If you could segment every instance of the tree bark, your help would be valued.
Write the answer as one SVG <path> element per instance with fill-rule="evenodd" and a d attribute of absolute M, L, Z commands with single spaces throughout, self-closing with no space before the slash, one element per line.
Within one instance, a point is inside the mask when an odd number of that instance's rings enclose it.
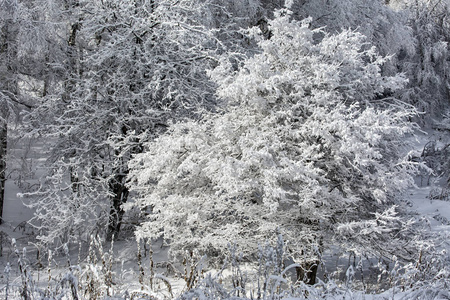
<path fill-rule="evenodd" d="M 310 285 L 314 285 L 316 281 L 318 268 L 319 264 L 319 261 L 315 260 L 311 261 L 307 261 L 301 264 L 301 267 L 296 267 L 297 276 L 297 280 L 305 282 L 305 283 Z"/>
<path fill-rule="evenodd" d="M 3 222 L 3 208 L 5 197 L 5 193 L 6 171 L 6 165 L 7 143 L 7 124 L 6 122 L 2 124 L 0 124 L 0 224 L 4 223 Z"/>
<path fill-rule="evenodd" d="M 16 63 L 17 57 L 17 38 L 19 30 L 15 20 L 11 16 L 5 20 L 0 29 L 0 63 L 5 63 L 6 72 L 0 73 L 0 90 L 10 98 L 3 101 L 5 102 L 0 104 L 0 115 L 1 113 L 0 120 L 0 225 L 3 221 L 3 210 L 6 175 L 6 165 L 8 120 L 13 103 L 17 100 L 18 92 L 17 67 Z"/>
<path fill-rule="evenodd" d="M 129 191 L 125 185 L 125 181 L 126 175 L 124 174 L 122 175 L 116 175 L 114 179 L 110 183 L 110 189 L 113 195 L 111 201 L 111 206 L 109 216 L 109 221 L 107 235 L 106 237 L 107 241 L 111 241 L 113 238 L 117 238 L 121 228 L 124 211 L 121 204 L 127 203 Z"/>

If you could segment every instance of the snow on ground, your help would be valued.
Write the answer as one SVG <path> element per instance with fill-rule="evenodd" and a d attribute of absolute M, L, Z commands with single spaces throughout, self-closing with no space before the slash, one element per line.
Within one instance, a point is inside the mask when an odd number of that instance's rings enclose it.
<path fill-rule="evenodd" d="M 6 224 L 15 227 L 22 223 L 27 221 L 32 217 L 33 213 L 32 211 L 24 206 L 21 198 L 17 197 L 17 194 L 33 188 L 33 185 L 37 183 L 37 179 L 40 174 L 36 174 L 36 170 L 40 170 L 39 163 L 43 162 L 42 154 L 41 145 L 31 145 L 32 141 L 16 141 L 12 140 L 9 144 L 7 164 L 7 179 L 5 185 L 5 201 L 4 205 L 3 218 Z"/>
<path fill-rule="evenodd" d="M 430 194 L 432 191 L 437 189 L 437 187 L 427 186 L 425 187 L 421 187 L 411 190 L 408 197 L 411 204 L 411 210 L 416 212 L 429 220 L 432 231 L 439 232 L 446 232 L 450 233 L 450 201 L 435 199 L 430 199 Z"/>

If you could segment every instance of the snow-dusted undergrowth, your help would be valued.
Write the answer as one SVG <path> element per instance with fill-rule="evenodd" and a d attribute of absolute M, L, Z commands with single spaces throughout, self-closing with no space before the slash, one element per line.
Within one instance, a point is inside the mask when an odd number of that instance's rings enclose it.
<path fill-rule="evenodd" d="M 72 266 L 69 252 L 66 247 L 66 267 L 53 265 L 52 253 L 49 253 L 47 266 L 40 270 L 41 277 L 36 277 L 37 269 L 28 258 L 25 250 L 18 251 L 15 239 L 12 240 L 13 252 L 13 259 L 17 264 L 19 277 L 14 279 L 12 266 L 8 263 L 4 271 L 0 293 L 3 299 L 173 299 L 286 299 L 374 299 L 450 299 L 450 271 L 448 257 L 444 251 L 424 248 L 419 261 L 404 265 L 394 261 L 387 264 L 380 263 L 365 269 L 369 260 L 360 257 L 348 265 L 340 278 L 331 272 L 328 279 L 318 280 L 316 284 L 310 285 L 295 280 L 293 273 L 300 265 L 287 263 L 284 259 L 284 243 L 280 235 L 274 247 L 267 243 L 259 248 L 257 264 L 250 266 L 242 262 L 242 256 L 237 245 L 227 247 L 229 254 L 221 270 L 206 271 L 203 258 L 190 253 L 171 275 L 158 264 L 154 264 L 152 248 L 139 246 L 133 250 L 137 252 L 134 272 L 129 270 L 135 276 L 127 277 L 123 265 L 117 267 L 118 251 L 114 252 L 113 245 L 106 251 L 98 238 L 92 238 L 85 261 Z M 377 280 L 370 282 L 370 278 L 364 278 L 368 271 L 378 274 Z"/>

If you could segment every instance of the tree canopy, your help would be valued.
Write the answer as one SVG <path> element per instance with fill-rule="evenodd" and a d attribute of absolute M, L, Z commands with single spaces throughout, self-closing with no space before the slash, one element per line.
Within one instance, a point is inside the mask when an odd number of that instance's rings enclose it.
<path fill-rule="evenodd" d="M 278 230 L 283 234 L 293 257 L 299 260 L 317 258 L 324 246 L 339 238 L 338 224 L 349 224 L 354 221 L 371 220 L 383 214 L 395 201 L 397 195 L 413 183 L 412 175 L 417 166 L 406 158 L 401 140 L 413 132 L 414 126 L 408 119 L 415 114 L 414 108 L 390 96 L 407 83 L 402 75 L 381 76 L 381 67 L 387 59 L 379 55 L 360 33 L 350 30 L 335 34 L 329 34 L 320 29 L 310 29 L 311 19 L 296 21 L 291 19 L 291 11 L 283 9 L 276 12 L 276 17 L 268 23 L 272 35 L 268 40 L 255 29 L 250 31 L 251 36 L 257 39 L 260 53 L 245 59 L 238 70 L 226 59 L 210 74 L 218 86 L 218 95 L 227 105 L 220 113 L 205 115 L 201 121 L 180 122 L 172 125 L 165 134 L 145 145 L 147 151 L 137 155 L 130 163 L 130 190 L 139 194 L 139 198 L 128 207 L 137 206 L 150 214 L 137 231 L 138 236 L 151 238 L 164 237 L 175 257 L 187 249 L 197 249 L 213 258 L 222 259 L 228 242 L 235 242 L 244 249 L 245 256 L 254 254 L 259 244 Z"/>

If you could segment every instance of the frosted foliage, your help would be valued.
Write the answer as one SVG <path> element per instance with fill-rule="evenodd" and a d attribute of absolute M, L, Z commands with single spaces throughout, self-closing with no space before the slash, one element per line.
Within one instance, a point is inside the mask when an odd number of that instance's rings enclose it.
<path fill-rule="evenodd" d="M 23 1 L 24 3 L 19 11 L 21 15 L 21 25 L 19 33 L 19 38 L 21 41 L 21 48 L 18 55 L 24 60 L 33 61 L 30 59 L 40 60 L 40 62 L 47 61 L 47 63 L 53 59 L 57 55 L 61 55 L 62 47 L 57 44 L 62 43 L 61 39 L 61 35 L 66 25 L 67 19 L 65 14 L 61 12 L 62 3 L 58 0 L 35 0 L 31 1 Z M 35 62 L 33 68 L 37 67 Z M 44 66 L 38 66 L 40 69 Z M 44 76 L 48 76 L 46 73 Z"/>
<path fill-rule="evenodd" d="M 209 55 L 204 46 L 209 40 L 204 28 L 197 23 L 202 8 L 198 1 L 184 1 L 163 0 L 159 1 L 142 1 L 139 5 L 134 1 L 113 1 L 105 5 L 88 3 L 86 9 L 96 12 L 96 16 L 84 21 L 81 31 L 90 53 L 85 62 L 92 70 L 85 80 L 88 87 L 95 93 L 90 97 L 108 98 L 101 95 L 113 93 L 115 100 L 130 106 L 135 110 L 153 109 L 166 111 L 178 107 L 192 108 L 209 97 L 209 91 L 201 81 L 205 82 L 204 73 L 205 66 L 204 59 Z M 122 27 L 122 23 L 130 25 Z"/>
<path fill-rule="evenodd" d="M 109 208 L 108 204 L 104 202 L 104 195 L 107 191 L 106 185 L 102 188 L 97 185 L 92 184 L 89 173 L 83 173 L 82 167 L 79 168 L 77 175 L 79 179 L 78 184 L 71 184 L 70 180 L 67 175 L 70 167 L 69 163 L 60 161 L 60 169 L 55 169 L 53 173 L 48 177 L 44 184 L 36 194 L 41 196 L 38 202 L 30 202 L 29 207 L 36 210 L 33 221 L 39 221 L 40 228 L 45 230 L 37 237 L 40 242 L 46 245 L 54 245 L 58 247 L 65 245 L 69 242 L 75 243 L 84 240 L 88 240 L 91 235 L 101 232 L 101 228 L 104 227 L 108 216 L 106 212 Z M 75 185 L 79 192 L 74 194 Z"/>
<path fill-rule="evenodd" d="M 338 32 L 344 29 L 350 28 L 362 33 L 367 37 L 368 41 L 377 47 L 378 51 L 384 55 L 396 55 L 400 51 L 404 51 L 410 54 L 414 54 L 414 37 L 411 29 L 407 24 L 407 15 L 400 11 L 394 11 L 386 5 L 384 0 L 310 0 L 297 2 L 298 6 L 294 4 L 295 10 L 301 16 L 306 17 L 311 16 L 313 19 L 313 27 L 324 27 L 327 32 Z M 383 67 L 391 73 L 396 71 L 396 61 L 394 60 Z"/>
<path fill-rule="evenodd" d="M 33 133 L 45 136 L 52 144 L 51 156 L 48 160 L 48 173 L 42 180 L 41 190 L 33 194 L 37 199 L 32 205 L 38 210 L 32 222 L 43 231 L 40 241 L 48 245 L 53 241 L 58 244 L 79 238 L 79 233 L 107 233 L 107 239 L 119 233 L 123 212 L 120 205 L 128 200 L 128 191 L 125 186 L 125 178 L 128 171 L 127 163 L 131 156 L 142 151 L 142 143 L 159 134 L 171 118 L 193 116 L 206 107 L 212 107 L 213 91 L 205 71 L 208 67 L 208 57 L 216 50 L 208 33 L 198 22 L 205 1 L 177 1 L 173 0 L 145 1 L 87 1 L 81 0 L 67 10 L 66 21 L 63 32 L 64 36 L 65 57 L 55 57 L 57 66 L 61 72 L 57 90 L 45 96 L 27 118 L 27 124 Z M 60 209 L 64 202 L 69 209 Z"/>
<path fill-rule="evenodd" d="M 231 23 L 236 23 L 241 26 L 248 27 L 256 18 L 261 12 L 260 2 L 257 0 L 210 0 L 209 10 L 205 10 L 205 17 L 203 21 L 204 24 L 211 28 L 216 28 L 220 29 L 233 24 Z"/>
<path fill-rule="evenodd" d="M 257 246 L 279 229 L 287 241 L 290 253 L 295 257 L 314 257 L 322 244 L 330 240 L 335 231 L 335 223 L 369 220 L 373 217 L 372 212 L 382 211 L 394 201 L 396 195 L 413 183 L 410 175 L 417 167 L 399 155 L 401 137 L 412 132 L 412 125 L 405 120 L 414 112 L 396 99 L 383 99 L 382 94 L 406 84 L 402 76 L 386 77 L 380 75 L 380 68 L 384 61 L 359 33 L 347 30 L 334 35 L 310 29 L 310 18 L 301 22 L 290 21 L 289 11 L 280 11 L 270 25 L 273 35 L 270 40 L 259 39 L 261 53 L 246 60 L 240 70 L 234 72 L 226 61 L 210 75 L 219 84 L 218 95 L 228 102 L 228 109 L 222 113 L 205 117 L 202 122 L 189 122 L 173 124 L 166 134 L 146 145 L 148 151 L 137 155 L 130 163 L 130 188 L 140 196 L 126 208 L 137 206 L 149 213 L 148 220 L 136 231 L 139 236 L 155 238 L 163 236 L 170 245 L 173 255 L 181 254 L 183 250 L 196 248 L 213 258 L 222 258 L 228 242 L 235 242 L 244 248 L 244 257 L 254 253 Z M 313 38 L 318 33 L 324 34 L 324 38 L 317 42 Z"/>
<path fill-rule="evenodd" d="M 4 17 L 6 20 L 7 16 L 12 17 L 14 17 L 14 15 L 16 12 L 19 5 L 18 4 L 16 0 L 1 0 L 0 3 L 0 12 L 3 18 Z"/>
<path fill-rule="evenodd" d="M 12 116 L 17 109 L 15 104 L 18 100 L 17 89 L 17 50 L 18 52 L 20 42 L 17 38 L 17 34 L 19 26 L 18 15 L 18 4 L 16 1 L 8 0 L 0 0 L 0 125 L 2 134 L 9 117 Z M 2 156 L 0 160 L 4 159 Z"/>
<path fill-rule="evenodd" d="M 450 56 L 449 48 L 450 36 L 450 5 L 449 1 L 436 0 L 419 0 L 415 1 L 409 0 L 405 0 L 399 5 L 403 10 L 409 14 L 409 21 L 414 31 L 416 42 L 415 46 L 416 50 L 415 55 L 411 56 L 408 62 L 401 66 L 411 79 L 410 84 L 411 88 L 409 92 L 404 94 L 403 97 L 415 105 L 418 109 L 427 113 L 426 117 L 434 117 L 441 118 L 443 109 L 447 107 L 450 92 L 448 81 L 450 74 L 449 68 Z"/>

